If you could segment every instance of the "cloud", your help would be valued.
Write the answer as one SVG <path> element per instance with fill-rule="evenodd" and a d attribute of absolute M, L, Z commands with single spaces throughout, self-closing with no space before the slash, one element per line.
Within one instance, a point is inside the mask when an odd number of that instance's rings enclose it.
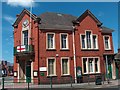
<path fill-rule="evenodd" d="M 7 0 L 7 4 L 15 7 L 19 6 L 24 7 L 32 7 L 30 6 L 34 7 L 35 5 L 35 4 L 34 0 Z"/>
<path fill-rule="evenodd" d="M 10 16 L 6 15 L 3 17 L 3 18 L 11 24 L 13 24 L 15 20 L 16 19 Z"/>
<path fill-rule="evenodd" d="M 104 16 L 104 13 L 100 11 L 99 13 L 98 11 L 98 16 L 100 17 Z"/>

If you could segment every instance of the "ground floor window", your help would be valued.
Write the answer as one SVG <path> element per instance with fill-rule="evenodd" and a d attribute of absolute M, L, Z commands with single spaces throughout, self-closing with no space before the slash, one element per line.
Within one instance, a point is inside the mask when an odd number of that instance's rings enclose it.
<path fill-rule="evenodd" d="M 82 57 L 83 66 L 83 70 L 84 74 L 93 73 L 100 73 L 100 61 L 98 57 Z"/>
<path fill-rule="evenodd" d="M 61 65 L 62 63 L 61 67 L 62 71 L 62 75 L 68 75 L 69 73 L 69 58 L 62 58 L 62 62 Z"/>
<path fill-rule="evenodd" d="M 49 76 L 54 75 L 55 75 L 55 59 L 53 58 L 49 58 L 48 61 L 48 74 Z"/>

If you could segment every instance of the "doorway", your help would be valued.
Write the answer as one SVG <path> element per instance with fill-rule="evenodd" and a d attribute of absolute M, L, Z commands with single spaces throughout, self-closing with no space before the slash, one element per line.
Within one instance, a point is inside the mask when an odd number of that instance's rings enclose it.
<path fill-rule="evenodd" d="M 26 82 L 28 83 L 29 82 L 30 84 L 31 80 L 31 61 L 27 61 L 26 64 Z"/>

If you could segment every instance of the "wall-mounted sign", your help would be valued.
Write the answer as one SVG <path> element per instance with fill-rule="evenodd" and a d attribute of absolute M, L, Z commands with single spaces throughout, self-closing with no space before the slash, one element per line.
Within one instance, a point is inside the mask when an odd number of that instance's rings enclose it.
<path fill-rule="evenodd" d="M 47 71 L 47 67 L 40 67 L 39 70 L 42 71 Z"/>
<path fill-rule="evenodd" d="M 14 77 L 17 77 L 17 71 L 14 71 Z"/>
<path fill-rule="evenodd" d="M 37 71 L 33 71 L 33 76 L 36 77 L 38 76 L 38 72 Z"/>
<path fill-rule="evenodd" d="M 82 75 L 82 69 L 79 65 L 76 69 L 77 69 L 77 77 L 81 77 Z"/>

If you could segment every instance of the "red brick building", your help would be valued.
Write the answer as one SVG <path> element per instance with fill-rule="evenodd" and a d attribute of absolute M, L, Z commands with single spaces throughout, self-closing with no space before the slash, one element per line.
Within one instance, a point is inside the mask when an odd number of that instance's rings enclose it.
<path fill-rule="evenodd" d="M 47 78 L 51 77 L 55 78 L 56 82 L 59 78 L 59 82 L 63 82 L 63 80 L 69 81 L 70 76 L 72 76 L 74 81 L 76 82 L 78 78 L 82 76 L 84 82 L 87 80 L 88 74 L 91 81 L 95 78 L 95 75 L 104 74 L 106 78 L 106 72 L 108 71 L 107 77 L 109 74 L 109 77 L 114 79 L 116 78 L 115 69 L 116 69 L 114 60 L 112 59 L 114 52 L 112 38 L 112 34 L 113 30 L 110 29 L 102 26 L 102 23 L 88 10 L 87 10 L 78 18 L 74 16 L 65 14 L 48 12 L 44 13 L 39 16 L 36 15 L 29 12 L 28 10 L 24 9 L 18 16 L 17 14 L 17 19 L 13 25 L 14 29 L 14 75 L 15 79 L 19 81 L 23 79 L 31 78 L 31 81 L 34 82 L 45 81 L 43 80 L 44 78 L 47 83 Z"/>

